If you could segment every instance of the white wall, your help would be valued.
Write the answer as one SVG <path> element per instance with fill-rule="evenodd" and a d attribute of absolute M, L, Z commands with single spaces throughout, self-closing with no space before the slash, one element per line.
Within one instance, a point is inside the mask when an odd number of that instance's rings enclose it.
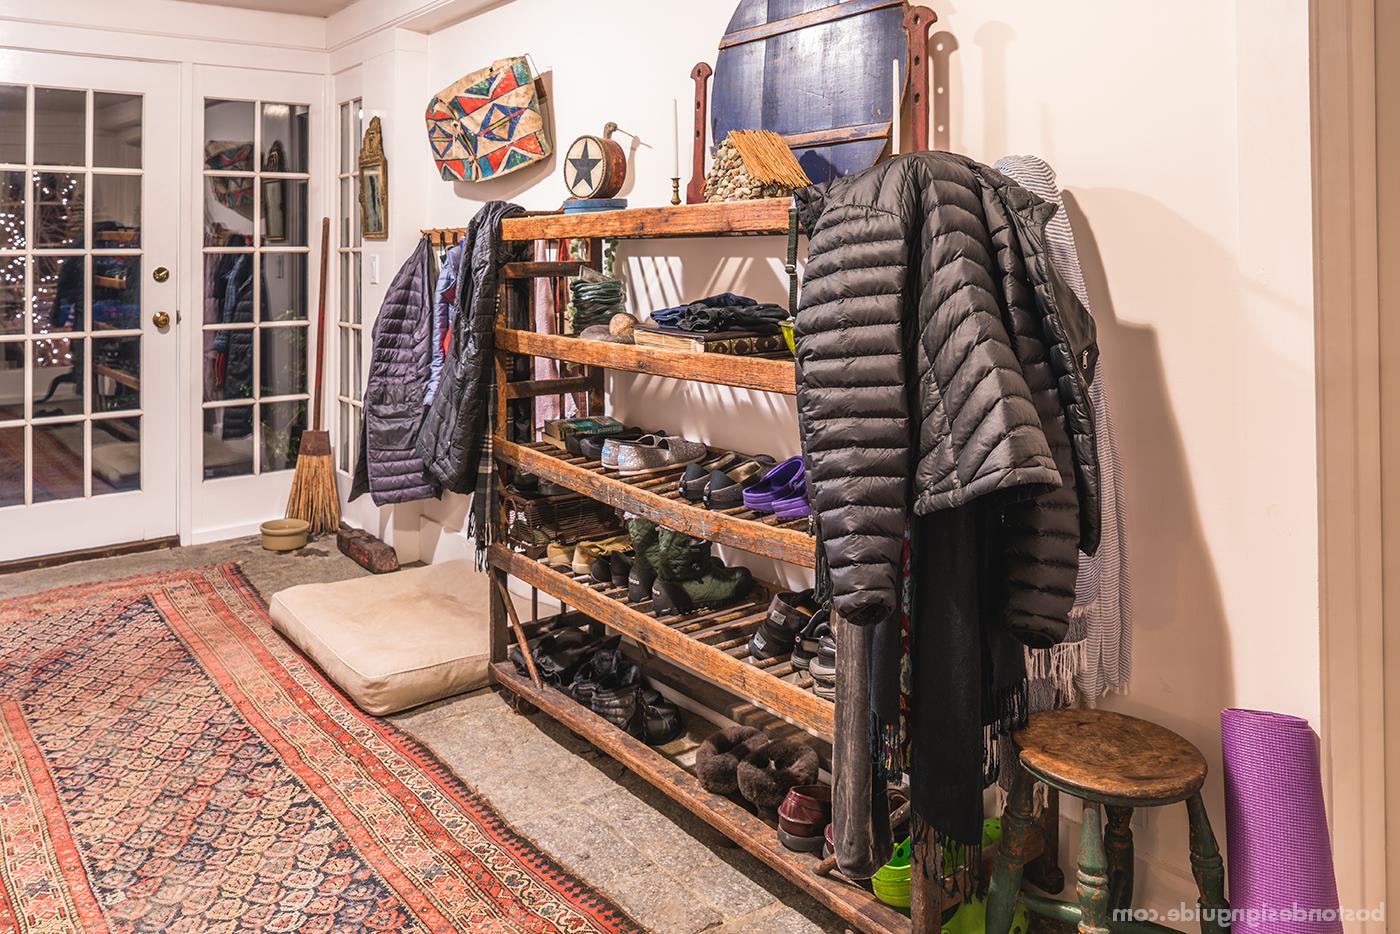
<path fill-rule="evenodd" d="M 1223 836 L 1217 712 L 1228 705 L 1277 709 L 1319 720 L 1319 676 L 1309 95 L 1308 5 L 1304 0 L 1194 0 L 1170 6 L 1073 0 L 960 4 L 931 0 L 940 17 L 933 66 L 949 74 L 934 132 L 952 149 L 991 162 L 1007 153 L 1041 154 L 1059 170 L 1086 267 L 1125 459 L 1137 619 L 1133 691 L 1112 705 L 1176 728 L 1202 748 L 1212 766 L 1206 801 Z M 557 146 L 612 119 L 645 141 L 633 162 L 632 205 L 660 204 L 670 197 L 671 99 L 690 100 L 690 66 L 713 56 L 733 4 L 612 0 L 556 29 L 557 6 L 545 0 L 516 0 L 430 35 L 427 94 L 495 58 L 527 51 L 549 78 Z M 780 455 L 797 449 L 791 401 L 648 378 L 616 376 L 612 381 L 614 411 L 630 421 Z M 631 295 L 643 308 L 728 287 L 781 301 L 781 240 L 703 245 L 671 242 L 625 246 Z M 432 183 L 422 214 L 422 226 L 463 225 L 482 201 L 501 197 L 534 209 L 556 208 L 564 193 L 558 159 L 484 185 Z M 1184 811 L 1174 808 L 1138 817 L 1139 893 L 1145 904 L 1170 905 L 1190 894 Z M 431 518 L 460 523 L 460 501 L 426 506 Z M 431 178 L 430 154 L 423 143 L 415 170 Z"/>

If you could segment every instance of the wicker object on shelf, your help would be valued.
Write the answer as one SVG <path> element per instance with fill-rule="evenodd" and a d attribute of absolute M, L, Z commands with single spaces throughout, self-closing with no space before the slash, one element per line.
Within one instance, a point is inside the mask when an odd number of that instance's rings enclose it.
<path fill-rule="evenodd" d="M 506 541 L 513 549 L 534 558 L 543 557 L 549 540 L 566 544 L 618 533 L 621 527 L 616 510 L 609 505 L 579 494 L 545 496 L 524 493 L 508 488 L 502 493 L 506 516 Z"/>

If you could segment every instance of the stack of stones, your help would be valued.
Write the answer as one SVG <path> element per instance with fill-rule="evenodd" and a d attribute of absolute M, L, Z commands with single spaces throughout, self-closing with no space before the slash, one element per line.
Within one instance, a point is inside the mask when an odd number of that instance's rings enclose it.
<path fill-rule="evenodd" d="M 746 130 L 731 132 L 720 145 L 706 178 L 705 200 L 709 202 L 728 202 L 788 196 L 792 190 L 811 183 L 782 139 L 772 131 Z"/>

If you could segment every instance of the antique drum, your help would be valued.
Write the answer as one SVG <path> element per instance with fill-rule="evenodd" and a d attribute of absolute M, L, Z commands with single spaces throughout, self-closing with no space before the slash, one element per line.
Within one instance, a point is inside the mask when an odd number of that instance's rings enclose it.
<path fill-rule="evenodd" d="M 616 124 L 608 123 L 602 136 L 586 135 L 578 137 L 567 150 L 564 161 L 564 178 L 571 198 L 577 200 L 613 199 L 625 183 L 627 168 L 626 154 L 620 145 L 610 137 L 617 128 Z"/>

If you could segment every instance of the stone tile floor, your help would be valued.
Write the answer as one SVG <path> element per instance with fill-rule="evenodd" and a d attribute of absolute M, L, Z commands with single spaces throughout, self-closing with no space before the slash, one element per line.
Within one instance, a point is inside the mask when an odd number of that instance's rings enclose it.
<path fill-rule="evenodd" d="M 609 895 L 644 926 L 660 934 L 806 934 L 847 929 L 839 919 L 625 769 L 541 713 L 528 717 L 515 714 L 495 692 L 485 689 L 389 718 L 428 746 L 466 782 L 479 790 L 512 825 L 589 883 Z M 60 587 L 196 565 L 237 561 L 265 597 L 294 584 L 345 579 L 365 573 L 324 540 L 285 556 L 263 551 L 255 538 L 69 564 L 0 576 L 0 598 Z"/>

